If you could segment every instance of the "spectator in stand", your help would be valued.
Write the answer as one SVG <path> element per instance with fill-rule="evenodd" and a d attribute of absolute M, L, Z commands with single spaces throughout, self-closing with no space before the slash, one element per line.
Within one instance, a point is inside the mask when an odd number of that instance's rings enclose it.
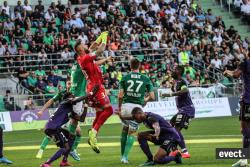
<path fill-rule="evenodd" d="M 6 90 L 6 93 L 3 99 L 5 109 L 8 111 L 18 111 L 22 109 L 17 105 L 16 105 L 14 97 L 11 96 L 11 92 L 10 90 Z"/>
<path fill-rule="evenodd" d="M 46 86 L 45 91 L 46 97 L 49 97 L 47 98 L 52 97 L 57 93 L 57 87 L 56 87 L 52 84 L 54 83 L 49 80 L 48 81 L 48 85 Z"/>
<path fill-rule="evenodd" d="M 44 9 L 45 9 L 43 4 L 42 6 L 42 0 L 38 0 L 38 3 L 35 7 L 35 11 L 37 9 L 39 13 L 43 15 L 44 13 Z"/>
<path fill-rule="evenodd" d="M 211 64 L 209 68 L 213 68 L 220 69 L 222 68 L 222 61 L 219 59 L 218 54 L 219 53 L 215 53 L 215 55 L 214 59 L 211 60 Z"/>
<path fill-rule="evenodd" d="M 1 10 L 5 10 L 5 12 L 9 17 L 10 15 L 10 8 L 7 1 L 4 1 L 2 6 L 1 9 Z"/>
<path fill-rule="evenodd" d="M 31 72 L 30 76 L 28 76 L 27 81 L 27 85 L 29 89 L 33 92 L 35 92 L 35 90 L 37 82 L 37 77 L 35 73 L 36 72 Z"/>
<path fill-rule="evenodd" d="M 42 75 L 38 76 L 38 80 L 35 86 L 35 89 L 36 93 L 40 94 L 44 94 L 45 92 L 46 87 L 47 85 L 42 76 L 40 76 Z"/>
<path fill-rule="evenodd" d="M 53 65 L 53 70 L 52 71 L 56 76 L 61 77 L 62 77 L 62 70 L 58 69 L 58 66 L 56 64 L 54 67 Z"/>
<path fill-rule="evenodd" d="M 32 97 L 28 97 L 28 100 L 24 101 L 25 106 L 24 104 L 25 108 L 23 109 L 28 110 L 34 110 L 35 109 L 35 105 L 33 101 Z"/>
<path fill-rule="evenodd" d="M 44 79 L 46 76 L 46 74 L 41 65 L 40 64 L 38 68 L 35 72 L 35 75 L 38 76 L 42 76 Z"/>
<path fill-rule="evenodd" d="M 47 23 L 51 24 L 55 23 L 55 14 L 54 14 L 52 9 L 50 8 L 49 7 L 47 11 L 44 16 L 44 17 Z"/>
<path fill-rule="evenodd" d="M 46 64 L 48 59 L 47 55 L 45 51 L 45 49 L 41 49 L 41 52 L 38 53 L 38 59 L 39 63 Z"/>
<path fill-rule="evenodd" d="M 61 54 L 61 60 L 64 64 L 65 63 L 69 62 L 70 58 L 72 58 L 71 52 L 70 54 L 68 47 L 67 49 L 67 46 Z"/>
<path fill-rule="evenodd" d="M 80 29 L 84 27 L 84 23 L 83 22 L 80 18 L 76 17 L 76 14 L 73 14 L 70 21 L 70 26 L 73 27 L 71 26 L 75 25 L 77 29 Z"/>
<path fill-rule="evenodd" d="M 60 77 L 56 75 L 55 75 L 54 71 L 51 71 L 49 75 L 48 76 L 47 80 L 51 82 L 54 86 L 55 87 L 57 87 L 59 82 L 61 79 L 61 77 Z"/>
<path fill-rule="evenodd" d="M 95 18 L 97 19 L 99 15 L 102 20 L 106 19 L 107 16 L 105 11 L 102 10 L 102 7 L 99 7 L 98 11 L 95 13 Z"/>
<path fill-rule="evenodd" d="M 24 0 L 23 10 L 24 10 L 26 16 L 30 16 L 32 12 L 33 11 L 31 6 L 28 4 L 28 0 Z"/>

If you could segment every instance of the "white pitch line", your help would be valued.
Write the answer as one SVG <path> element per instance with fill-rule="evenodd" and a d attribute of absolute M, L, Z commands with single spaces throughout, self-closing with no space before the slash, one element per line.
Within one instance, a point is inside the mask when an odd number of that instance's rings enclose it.
<path fill-rule="evenodd" d="M 188 135 L 184 137 L 187 138 L 192 138 L 192 137 L 196 138 L 211 137 L 240 137 L 243 135 L 238 135 L 234 134 L 232 135 Z M 31 140 L 23 141 L 19 142 L 21 141 L 11 142 L 6 142 L 3 144 L 8 145 L 13 144 L 28 143 L 37 143 L 41 142 L 42 139 L 41 137 L 41 140 Z M 102 139 L 118 139 L 121 137 L 119 136 L 100 136 L 97 138 Z M 80 137 L 83 139 L 88 139 L 88 137 Z"/>
<path fill-rule="evenodd" d="M 189 144 L 201 144 L 218 143 L 235 143 L 242 142 L 242 139 L 236 138 L 229 138 L 227 139 L 200 139 L 186 140 L 186 143 Z M 8 146 L 3 149 L 8 150 L 12 150 L 10 151 L 17 150 L 36 150 L 40 148 L 40 146 L 38 145 L 33 145 L 31 146 Z M 106 143 L 99 143 L 99 146 L 102 147 L 116 147 L 120 146 L 120 143 L 118 142 L 110 142 Z M 89 147 L 89 145 L 84 143 L 83 144 L 79 144 L 78 148 L 84 148 Z M 47 147 L 48 149 L 53 148 L 58 148 L 54 145 L 48 145 Z M 139 145 L 137 142 L 134 144 L 138 146 Z"/>

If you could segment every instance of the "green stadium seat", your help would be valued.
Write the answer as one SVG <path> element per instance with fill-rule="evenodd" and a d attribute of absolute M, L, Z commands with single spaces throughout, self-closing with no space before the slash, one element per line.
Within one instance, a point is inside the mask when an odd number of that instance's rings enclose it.
<path fill-rule="evenodd" d="M 7 41 L 9 44 L 10 42 L 9 36 L 4 36 L 4 37 Z"/>
<path fill-rule="evenodd" d="M 27 43 L 23 43 L 23 49 L 27 51 L 29 49 L 29 45 Z"/>
<path fill-rule="evenodd" d="M 45 32 L 43 33 L 47 33 L 48 29 L 46 28 L 42 28 L 42 30 Z"/>
<path fill-rule="evenodd" d="M 32 33 L 35 34 L 36 30 L 36 28 L 31 28 Z"/>
<path fill-rule="evenodd" d="M 24 34 L 26 30 L 25 29 L 25 28 L 19 28 L 21 29 Z"/>
<path fill-rule="evenodd" d="M 93 22 L 93 21 L 92 17 L 86 17 L 86 21 Z"/>
<path fill-rule="evenodd" d="M 61 20 L 57 17 L 55 18 L 56 26 L 61 26 L 62 25 Z"/>
<path fill-rule="evenodd" d="M 0 112 L 5 111 L 6 111 L 4 106 L 3 97 L 4 96 L 0 96 Z"/>

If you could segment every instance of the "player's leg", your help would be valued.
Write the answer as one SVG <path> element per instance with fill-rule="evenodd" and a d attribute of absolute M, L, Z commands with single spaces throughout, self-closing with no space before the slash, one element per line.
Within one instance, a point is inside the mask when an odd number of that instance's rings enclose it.
<path fill-rule="evenodd" d="M 186 145 L 184 137 L 181 132 L 181 131 L 183 128 L 187 128 L 189 124 L 190 117 L 185 114 L 181 113 L 177 113 L 171 120 L 171 124 L 175 127 L 181 139 L 180 143 L 179 141 L 179 146 L 180 146 L 183 158 L 189 158 L 192 156 L 189 153 L 187 148 Z"/>
<path fill-rule="evenodd" d="M 11 164 L 12 164 L 12 161 L 8 160 L 7 158 L 3 156 L 3 130 L 1 126 L 0 127 L 0 163 Z"/>
<path fill-rule="evenodd" d="M 74 160 L 79 161 L 80 161 L 80 159 L 79 154 L 78 154 L 76 149 L 77 149 L 78 146 L 81 141 L 81 129 L 79 125 L 78 124 L 76 131 L 76 135 L 72 146 L 71 149 L 70 155 L 72 156 Z"/>
<path fill-rule="evenodd" d="M 242 140 L 243 148 L 249 148 L 250 146 L 250 122 L 244 121 L 242 119 L 241 124 L 241 132 L 243 136 Z M 240 159 L 239 161 L 232 165 L 232 167 L 240 167 L 247 166 L 248 164 L 248 160 L 246 159 Z"/>
<path fill-rule="evenodd" d="M 72 147 L 74 143 L 75 139 L 75 135 L 70 134 L 68 131 L 63 131 L 64 134 L 68 140 L 67 144 L 66 142 L 65 144 L 65 148 L 67 148 L 64 154 L 63 153 L 63 158 L 61 162 L 60 163 L 60 167 L 68 166 L 72 166 L 71 165 L 68 161 L 68 157 L 72 149 Z"/>
<path fill-rule="evenodd" d="M 181 160 L 181 153 L 179 152 L 174 156 L 169 156 L 170 151 L 174 148 L 176 148 L 176 145 L 171 141 L 166 139 L 162 141 L 162 144 L 158 150 L 154 157 L 154 162 L 158 164 L 166 164 L 171 162 L 174 161 L 178 164 L 182 163 Z"/>
<path fill-rule="evenodd" d="M 127 121 L 129 125 L 128 133 L 125 147 L 123 157 L 125 161 L 122 163 L 128 163 L 128 156 L 133 146 L 134 142 L 136 138 L 135 136 L 138 129 L 138 123 L 137 123 L 134 121 Z"/>
<path fill-rule="evenodd" d="M 155 143 L 156 141 L 156 140 L 155 136 L 152 135 L 156 132 L 152 131 L 145 131 L 147 132 L 142 132 L 138 133 L 138 141 L 141 149 L 147 157 L 147 161 L 143 164 L 140 166 L 145 166 L 154 165 L 153 156 L 149 147 L 148 142 L 149 141 Z"/>
<path fill-rule="evenodd" d="M 121 151 L 121 161 L 123 161 L 123 156 L 126 144 L 128 132 L 128 126 L 125 125 L 125 123 L 123 123 L 123 126 L 120 139 Z"/>
<path fill-rule="evenodd" d="M 65 131 L 61 130 L 63 129 L 54 130 L 50 129 L 46 129 L 45 131 L 46 135 L 50 136 L 50 137 L 54 138 L 57 146 L 61 148 L 50 158 L 44 163 L 40 166 L 43 167 L 50 167 L 51 163 L 52 163 L 58 159 L 63 155 L 65 155 L 69 152 L 71 148 L 68 142 L 68 139 L 65 135 Z"/>
<path fill-rule="evenodd" d="M 41 159 L 43 155 L 43 153 L 50 141 L 50 140 L 49 136 L 46 135 L 43 139 L 41 144 L 40 147 L 40 148 L 36 156 L 36 158 Z"/>

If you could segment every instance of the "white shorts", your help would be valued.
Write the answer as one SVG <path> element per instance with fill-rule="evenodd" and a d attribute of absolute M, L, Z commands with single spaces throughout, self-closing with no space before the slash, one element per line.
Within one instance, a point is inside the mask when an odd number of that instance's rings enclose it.
<path fill-rule="evenodd" d="M 128 103 L 124 103 L 126 104 L 122 104 L 121 113 L 122 116 L 128 117 L 132 116 L 132 110 L 136 107 L 138 107 L 142 109 L 144 108 L 140 105 L 138 104 Z M 124 126 L 129 128 L 129 130 L 133 131 L 137 131 L 139 128 L 139 123 L 135 122 L 137 121 L 127 120 L 122 120 L 123 127 Z"/>
<path fill-rule="evenodd" d="M 79 116 L 81 116 L 83 112 L 83 101 L 79 102 L 74 105 L 73 106 L 73 112 L 77 114 Z"/>

